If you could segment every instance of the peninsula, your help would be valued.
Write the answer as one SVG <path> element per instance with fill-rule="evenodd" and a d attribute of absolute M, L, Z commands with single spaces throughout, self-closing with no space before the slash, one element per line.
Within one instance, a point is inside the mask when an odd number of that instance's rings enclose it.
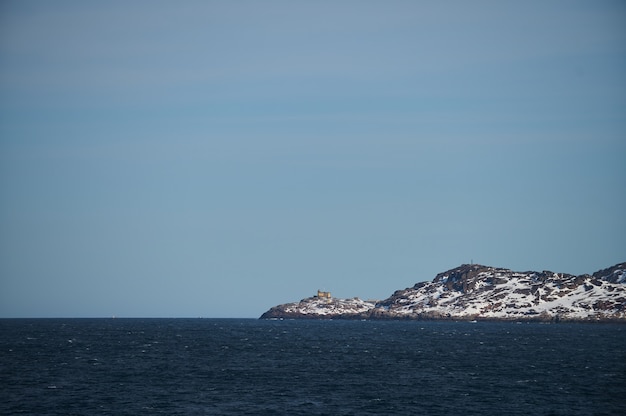
<path fill-rule="evenodd" d="M 390 297 L 380 301 L 365 301 L 357 298 L 341 299 L 332 297 L 330 292 L 320 292 L 316 295 L 296 302 L 274 306 L 262 315 L 260 319 L 384 319 L 407 320 L 486 320 L 564 322 L 626 322 L 626 262 L 593 273 L 576 276 L 564 273 L 527 271 L 517 272 L 507 269 L 474 264 L 465 264 L 437 275 L 432 281 L 416 283 L 413 287 L 395 291 Z"/>

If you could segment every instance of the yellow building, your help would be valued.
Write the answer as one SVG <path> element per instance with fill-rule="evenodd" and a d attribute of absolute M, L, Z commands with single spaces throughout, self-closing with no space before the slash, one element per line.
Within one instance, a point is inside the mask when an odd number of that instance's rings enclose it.
<path fill-rule="evenodd" d="M 317 296 L 318 298 L 322 298 L 331 299 L 331 292 L 326 292 L 318 290 L 317 292 Z"/>

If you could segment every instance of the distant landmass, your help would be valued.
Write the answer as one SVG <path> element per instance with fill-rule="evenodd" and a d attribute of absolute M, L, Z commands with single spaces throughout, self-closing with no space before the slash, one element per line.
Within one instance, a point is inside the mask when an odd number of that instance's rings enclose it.
<path fill-rule="evenodd" d="M 626 262 L 593 273 L 577 276 L 549 271 L 537 272 L 533 271 L 517 272 L 507 269 L 474 264 L 465 264 L 437 275 L 431 282 L 420 282 L 409 288 L 398 290 L 386 299 L 379 301 L 365 301 L 357 298 L 341 299 L 332 297 L 330 292 L 320 292 L 316 295 L 297 302 L 274 306 L 262 315 L 260 319 L 380 319 L 403 320 L 494 320 L 556 322 L 562 321 L 607 322 L 626 322 Z"/>

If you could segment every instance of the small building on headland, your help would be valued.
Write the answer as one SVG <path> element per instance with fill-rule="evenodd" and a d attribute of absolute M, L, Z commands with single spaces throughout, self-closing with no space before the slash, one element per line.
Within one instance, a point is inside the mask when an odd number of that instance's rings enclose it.
<path fill-rule="evenodd" d="M 317 297 L 320 298 L 330 299 L 329 300 L 332 298 L 331 293 L 332 292 L 327 292 L 318 290 L 317 293 Z"/>

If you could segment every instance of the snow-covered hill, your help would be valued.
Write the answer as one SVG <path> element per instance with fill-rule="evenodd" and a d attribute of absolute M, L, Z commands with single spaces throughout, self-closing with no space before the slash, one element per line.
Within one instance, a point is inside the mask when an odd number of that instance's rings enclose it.
<path fill-rule="evenodd" d="M 508 269 L 477 265 L 464 265 L 437 275 L 433 281 L 419 283 L 410 288 L 396 291 L 392 296 L 375 304 L 357 299 L 326 299 L 314 297 L 297 302 L 274 307 L 264 314 L 261 318 L 311 318 L 324 319 L 332 318 L 355 319 L 472 319 L 560 321 L 626 321 L 626 263 L 622 263 L 589 275 L 576 276 L 548 271 L 538 272 L 515 272 Z"/>
<path fill-rule="evenodd" d="M 373 313 L 380 317 L 398 317 L 474 319 L 520 319 L 555 320 L 626 319 L 626 262 L 590 275 L 575 276 L 550 272 L 516 272 L 506 269 L 475 265 L 464 265 L 437 275 L 433 281 L 420 283 L 411 288 L 395 292 L 391 297 L 379 303 Z"/>
<path fill-rule="evenodd" d="M 312 319 L 349 318 L 353 318 L 362 314 L 367 314 L 376 306 L 374 302 L 369 302 L 361 300 L 357 298 L 349 299 L 329 298 L 331 299 L 315 297 L 305 298 L 299 302 L 291 303 L 275 306 L 261 316 L 261 319 L 278 318 L 308 318 Z"/>

